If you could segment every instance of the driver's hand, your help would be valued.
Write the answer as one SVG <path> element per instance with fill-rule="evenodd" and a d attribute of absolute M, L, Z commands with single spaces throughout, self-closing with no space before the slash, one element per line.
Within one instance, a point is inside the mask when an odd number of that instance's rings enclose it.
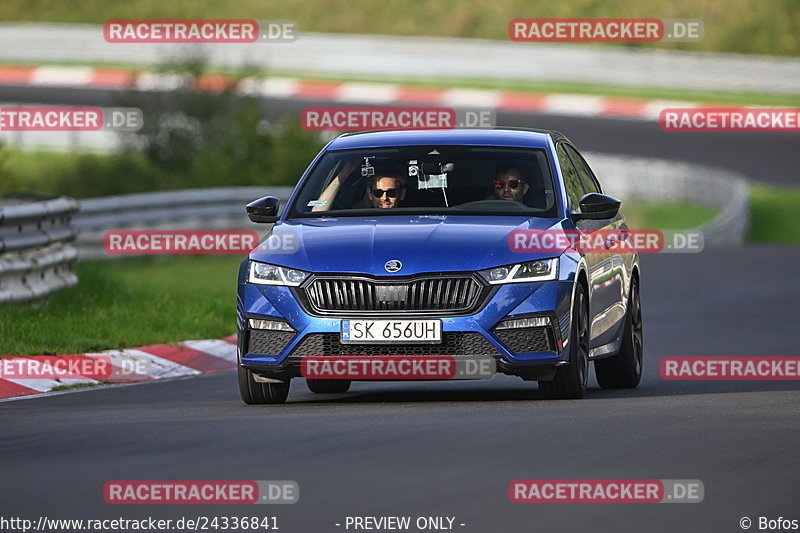
<path fill-rule="evenodd" d="M 350 177 L 353 172 L 358 166 L 358 159 L 350 159 L 346 160 L 339 174 L 340 181 L 346 181 Z"/>

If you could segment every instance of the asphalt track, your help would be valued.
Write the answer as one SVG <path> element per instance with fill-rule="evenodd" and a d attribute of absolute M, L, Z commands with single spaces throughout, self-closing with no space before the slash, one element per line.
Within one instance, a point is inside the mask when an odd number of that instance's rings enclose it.
<path fill-rule="evenodd" d="M 66 518 L 161 517 L 275 514 L 283 531 L 342 531 L 345 516 L 455 516 L 456 530 L 476 532 L 649 531 L 740 532 L 739 519 L 748 515 L 757 524 L 758 516 L 800 518 L 800 419 L 798 382 L 681 382 L 660 380 L 657 367 L 660 357 L 717 355 L 760 356 L 798 355 L 800 286 L 795 280 L 800 250 L 786 247 L 752 246 L 736 249 L 708 249 L 704 253 L 643 256 L 642 302 L 644 313 L 646 360 L 643 383 L 634 391 L 609 392 L 592 385 L 585 401 L 542 401 L 534 384 L 503 376 L 476 383 L 356 383 L 348 395 L 314 395 L 297 379 L 286 406 L 245 406 L 240 402 L 233 374 L 79 392 L 0 404 L 1 502 L 3 516 Z M 797 174 L 797 136 L 760 134 L 703 134 L 693 138 L 661 133 L 654 123 L 532 115 L 498 116 L 503 124 L 559 128 L 584 149 L 692 161 L 739 170 L 750 178 L 788 184 Z M 114 506 L 103 503 L 102 485 L 113 479 L 291 479 L 300 483 L 300 503 L 286 506 Z M 521 478 L 591 479 L 598 478 L 700 479 L 705 485 L 705 500 L 696 504 L 512 504 L 506 495 L 509 481 Z M 28 94 L 32 101 L 79 103 L 61 88 L 45 100 L 41 94 Z M 1 89 L 0 98 L 10 100 L 7 89 Z"/>

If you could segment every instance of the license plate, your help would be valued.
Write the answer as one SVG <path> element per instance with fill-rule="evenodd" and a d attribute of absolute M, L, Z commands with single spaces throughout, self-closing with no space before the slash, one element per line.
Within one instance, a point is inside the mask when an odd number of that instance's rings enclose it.
<path fill-rule="evenodd" d="M 356 343 L 360 344 L 371 343 L 396 344 L 403 343 L 436 344 L 441 343 L 441 320 L 352 320 L 341 320 L 341 327 L 340 342 L 345 343 Z"/>

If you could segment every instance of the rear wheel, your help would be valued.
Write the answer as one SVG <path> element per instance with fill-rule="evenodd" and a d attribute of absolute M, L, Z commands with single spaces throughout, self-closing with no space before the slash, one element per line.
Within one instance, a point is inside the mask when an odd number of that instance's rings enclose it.
<path fill-rule="evenodd" d="M 252 371 L 243 368 L 239 365 L 238 370 L 238 380 L 241 398 L 247 404 L 277 404 L 284 403 L 288 396 L 290 385 L 289 380 L 277 383 L 267 383 L 257 382 Z"/>
<path fill-rule="evenodd" d="M 307 385 L 310 391 L 316 393 L 344 393 L 348 391 L 351 384 L 351 380 L 323 379 L 314 379 L 306 378 Z"/>
<path fill-rule="evenodd" d="M 569 340 L 569 353 L 567 365 L 558 367 L 554 379 L 550 381 L 539 381 L 539 388 L 546 399 L 581 399 L 585 394 L 588 381 L 590 329 L 588 300 L 584 287 L 578 283 L 574 300 L 571 332 Z"/>
<path fill-rule="evenodd" d="M 643 335 L 642 316 L 637 279 L 632 279 L 628 311 L 625 318 L 622 343 L 619 354 L 612 357 L 595 361 L 595 371 L 598 383 L 602 388 L 609 389 L 635 388 L 641 380 L 643 364 Z"/>

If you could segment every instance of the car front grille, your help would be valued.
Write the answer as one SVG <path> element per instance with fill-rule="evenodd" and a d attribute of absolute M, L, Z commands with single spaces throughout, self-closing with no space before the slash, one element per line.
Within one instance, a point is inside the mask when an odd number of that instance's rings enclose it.
<path fill-rule="evenodd" d="M 475 310 L 483 300 L 488 289 L 471 275 L 429 277 L 403 280 L 391 279 L 376 279 L 353 277 L 341 278 L 317 277 L 300 290 L 311 310 L 319 314 L 345 314 L 351 312 L 370 314 L 377 314 L 392 311 L 415 313 L 459 314 Z"/>
<path fill-rule="evenodd" d="M 440 356 L 446 355 L 453 356 L 496 356 L 500 354 L 482 334 L 473 332 L 444 332 L 441 344 L 422 345 L 418 344 L 397 344 L 393 345 L 377 344 L 345 344 L 339 343 L 339 333 L 317 333 L 307 335 L 290 354 L 289 358 L 298 358 L 306 356 L 423 356 L 427 355 Z"/>
<path fill-rule="evenodd" d="M 521 328 L 494 330 L 493 332 L 497 337 L 512 353 L 556 352 L 550 327 L 531 327 L 529 328 Z"/>

